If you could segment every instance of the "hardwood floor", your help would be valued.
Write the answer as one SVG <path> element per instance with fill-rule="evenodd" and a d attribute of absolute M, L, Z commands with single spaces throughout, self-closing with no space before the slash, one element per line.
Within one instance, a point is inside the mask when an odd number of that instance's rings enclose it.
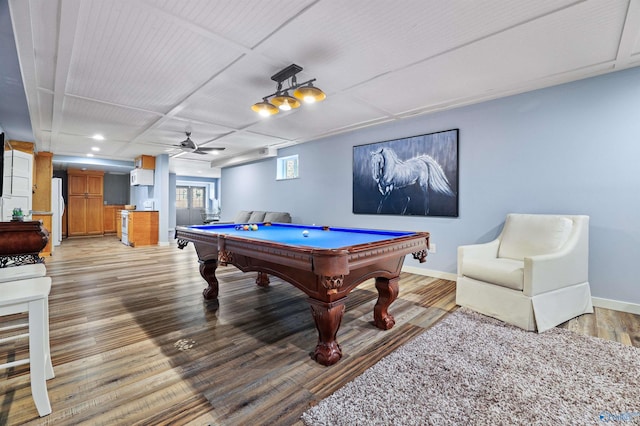
<path fill-rule="evenodd" d="M 49 301 L 52 358 L 56 377 L 47 383 L 53 414 L 39 419 L 30 394 L 28 366 L 0 372 L 0 424 L 67 425 L 152 425 L 167 424 L 220 425 L 301 424 L 299 417 L 305 410 L 347 383 L 387 354 L 436 323 L 455 308 L 455 282 L 409 274 L 401 275 L 400 296 L 390 307 L 397 324 L 392 330 L 382 331 L 372 326 L 372 310 L 377 294 L 372 280 L 350 293 L 338 337 L 344 356 L 338 364 L 325 368 L 309 358 L 318 338 L 304 293 L 274 277 L 269 288 L 255 286 L 255 273 L 244 274 L 233 267 L 219 267 L 220 305 L 216 311 L 203 303 L 201 293 L 205 285 L 198 271 L 197 257 L 191 244 L 181 251 L 173 244 L 167 247 L 125 247 L 114 236 L 65 240 L 46 261 L 48 274 L 54 281 Z M 561 327 L 640 347 L 640 316 L 596 308 L 596 312 L 565 323 Z M 26 342 L 0 345 L 0 360 L 26 357 Z"/>

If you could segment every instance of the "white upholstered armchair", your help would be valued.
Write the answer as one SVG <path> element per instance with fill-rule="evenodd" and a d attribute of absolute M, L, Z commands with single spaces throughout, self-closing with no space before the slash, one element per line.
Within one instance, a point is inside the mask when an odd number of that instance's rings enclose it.
<path fill-rule="evenodd" d="M 458 250 L 458 271 L 456 297 L 456 304 L 528 330 L 542 332 L 579 315 L 593 312 L 588 276 L 588 216 L 566 215 L 508 214 L 501 234 L 493 241 L 483 244 L 460 246 Z"/>

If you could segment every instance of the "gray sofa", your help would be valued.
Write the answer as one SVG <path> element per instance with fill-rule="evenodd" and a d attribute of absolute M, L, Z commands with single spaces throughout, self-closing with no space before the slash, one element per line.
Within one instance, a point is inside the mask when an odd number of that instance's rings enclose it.
<path fill-rule="evenodd" d="M 284 223 L 291 223 L 291 215 L 287 212 L 256 211 L 241 211 L 237 213 L 234 219 L 234 223 L 261 223 L 265 222 Z"/>

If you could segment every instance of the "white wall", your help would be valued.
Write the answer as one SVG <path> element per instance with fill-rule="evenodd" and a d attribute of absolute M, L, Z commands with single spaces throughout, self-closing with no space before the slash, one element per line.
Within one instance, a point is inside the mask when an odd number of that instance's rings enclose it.
<path fill-rule="evenodd" d="M 640 166 L 640 67 L 602 76 L 466 107 L 389 123 L 280 150 L 279 156 L 299 154 L 301 178 L 289 181 L 275 181 L 276 159 L 222 169 L 222 192 L 223 220 L 231 220 L 238 210 L 271 210 L 290 211 L 295 222 L 388 229 L 430 231 L 437 249 L 420 268 L 456 273 L 456 250 L 459 245 L 490 241 L 500 232 L 506 213 L 512 212 L 588 214 L 591 218 L 590 237 L 590 278 L 593 296 L 640 305 L 636 262 L 640 257 Z M 459 218 L 356 215 L 352 213 L 352 146 L 445 130 L 459 128 Z M 419 266 L 408 257 L 404 265 Z"/>

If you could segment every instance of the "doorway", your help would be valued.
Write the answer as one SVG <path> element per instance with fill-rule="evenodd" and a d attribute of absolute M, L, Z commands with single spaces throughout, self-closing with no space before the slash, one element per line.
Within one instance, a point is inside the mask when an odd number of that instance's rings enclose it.
<path fill-rule="evenodd" d="M 203 224 L 202 214 L 206 207 L 206 187 L 202 186 L 176 186 L 176 224 L 180 226 Z"/>

